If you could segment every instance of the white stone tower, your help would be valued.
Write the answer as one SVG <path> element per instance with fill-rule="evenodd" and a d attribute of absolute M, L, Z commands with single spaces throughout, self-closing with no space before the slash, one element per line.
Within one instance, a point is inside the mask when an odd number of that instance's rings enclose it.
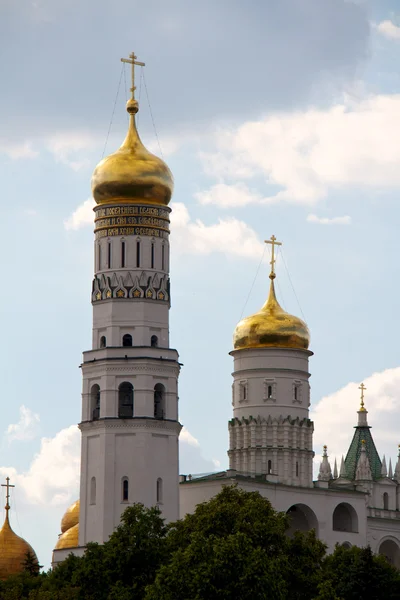
<path fill-rule="evenodd" d="M 101 543 L 107 540 L 120 521 L 121 513 L 132 503 L 141 502 L 148 507 L 158 505 L 167 521 L 179 518 L 178 477 L 178 439 L 181 426 L 178 420 L 178 377 L 180 368 L 177 351 L 169 347 L 169 320 L 170 298 L 169 271 L 169 203 L 173 188 L 172 175 L 164 162 L 146 150 L 137 133 L 135 121 L 138 105 L 134 97 L 134 70 L 136 55 L 123 60 L 132 64 L 132 97 L 127 104 L 130 122 L 127 136 L 120 149 L 100 162 L 93 174 L 92 189 L 95 202 L 95 270 L 92 293 L 93 315 L 92 349 L 83 353 L 82 368 L 83 382 L 81 431 L 82 435 L 79 534 L 79 547 L 85 546 L 90 540 Z"/>
<path fill-rule="evenodd" d="M 231 353 L 234 359 L 233 386 L 233 418 L 229 424 L 229 451 L 230 469 L 249 476 L 264 476 L 269 480 L 289 485 L 312 486 L 312 461 L 314 454 L 312 448 L 313 423 L 309 420 L 310 391 L 308 359 L 313 354 L 309 350 L 309 332 L 306 324 L 298 318 L 288 314 L 280 306 L 276 298 L 274 285 L 275 245 L 280 245 L 273 235 L 269 242 L 272 246 L 270 294 L 267 301 L 259 312 L 243 319 L 236 327 L 234 335 L 234 349 Z"/>

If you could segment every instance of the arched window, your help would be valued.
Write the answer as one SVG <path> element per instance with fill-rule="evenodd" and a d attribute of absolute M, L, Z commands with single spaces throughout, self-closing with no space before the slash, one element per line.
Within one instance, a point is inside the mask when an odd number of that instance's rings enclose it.
<path fill-rule="evenodd" d="M 98 420 L 100 416 L 100 388 L 98 384 L 96 384 L 92 386 L 90 394 L 90 404 L 91 416 L 92 420 Z"/>
<path fill-rule="evenodd" d="M 156 484 L 156 500 L 157 504 L 162 504 L 163 500 L 163 483 L 161 478 L 158 478 Z"/>
<path fill-rule="evenodd" d="M 126 258 L 125 241 L 121 241 L 121 267 L 124 268 L 125 266 Z"/>
<path fill-rule="evenodd" d="M 127 477 L 124 477 L 122 480 L 122 501 L 125 502 L 129 501 L 129 482 Z"/>
<path fill-rule="evenodd" d="M 299 465 L 297 461 L 296 463 L 296 477 L 300 476 L 299 475 Z"/>
<path fill-rule="evenodd" d="M 118 415 L 121 418 L 129 418 L 133 417 L 133 410 L 134 394 L 133 385 L 128 382 L 124 382 L 120 384 L 118 391 L 119 408 Z"/>
<path fill-rule="evenodd" d="M 161 268 L 163 272 L 165 269 L 165 246 L 166 245 L 162 244 L 162 263 Z"/>
<path fill-rule="evenodd" d="M 353 532 L 358 533 L 358 518 L 357 514 L 355 510 L 350 504 L 346 503 L 340 503 L 335 509 L 333 515 L 333 530 L 336 531 Z"/>
<path fill-rule="evenodd" d="M 111 267 L 111 242 L 108 242 L 108 269 L 112 268 Z"/>
<path fill-rule="evenodd" d="M 98 247 L 98 269 L 100 272 L 101 268 L 101 245 L 99 242 Z"/>
<path fill-rule="evenodd" d="M 131 347 L 132 345 L 132 336 L 129 334 L 125 334 L 122 339 L 122 345 L 125 347 Z"/>
<path fill-rule="evenodd" d="M 140 267 L 141 257 L 140 255 L 141 251 L 141 245 L 139 239 L 136 244 L 136 267 L 138 268 Z"/>
<path fill-rule="evenodd" d="M 165 419 L 165 389 L 164 385 L 160 384 L 156 384 L 154 388 L 154 418 L 159 419 Z"/>
<path fill-rule="evenodd" d="M 96 504 L 96 478 L 94 477 L 91 478 L 90 487 L 90 504 L 92 505 Z"/>
<path fill-rule="evenodd" d="M 158 347 L 158 337 L 156 335 L 152 335 L 151 338 L 151 347 Z"/>
<path fill-rule="evenodd" d="M 384 510 L 388 510 L 389 508 L 389 496 L 387 492 L 386 491 L 383 495 L 383 506 Z"/>
<path fill-rule="evenodd" d="M 151 268 L 154 269 L 155 259 L 155 245 L 153 241 L 151 244 Z"/>
<path fill-rule="evenodd" d="M 268 385 L 267 391 L 267 395 L 268 399 L 271 399 L 272 397 L 272 385 Z"/>
<path fill-rule="evenodd" d="M 106 346 L 106 336 L 101 336 L 100 341 L 100 348 L 105 348 Z"/>
<path fill-rule="evenodd" d="M 268 474 L 270 474 L 272 471 L 272 461 L 270 460 L 268 460 L 268 464 L 267 469 Z"/>

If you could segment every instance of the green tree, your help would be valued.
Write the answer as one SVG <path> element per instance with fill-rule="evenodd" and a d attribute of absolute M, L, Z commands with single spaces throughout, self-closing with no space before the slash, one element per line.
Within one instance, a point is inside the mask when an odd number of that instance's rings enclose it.
<path fill-rule="evenodd" d="M 303 598 L 311 599 L 317 591 L 318 576 L 325 551 L 324 545 L 312 534 L 299 534 L 290 539 L 286 536 L 288 518 L 285 514 L 276 512 L 268 501 L 257 492 L 246 492 L 232 486 L 225 486 L 220 493 L 208 502 L 198 505 L 194 513 L 171 525 L 167 539 L 169 560 L 161 566 L 154 583 L 147 588 L 146 600 L 206 600 L 239 598 L 243 600 L 284 600 Z M 304 593 L 298 589 L 303 584 Z"/>
<path fill-rule="evenodd" d="M 359 548 L 354 546 L 349 549 L 338 545 L 335 549 L 334 553 L 326 557 L 323 562 L 323 568 L 322 581 L 330 585 L 338 597 L 347 600 L 358 600 L 363 597 L 369 600 L 398 600 L 400 596 L 400 572 L 389 564 L 385 558 L 381 556 L 374 555 L 369 547 L 365 548 Z"/>

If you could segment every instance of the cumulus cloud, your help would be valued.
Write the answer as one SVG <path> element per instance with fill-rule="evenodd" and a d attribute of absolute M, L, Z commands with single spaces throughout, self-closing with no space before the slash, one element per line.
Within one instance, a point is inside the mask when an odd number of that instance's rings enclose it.
<path fill-rule="evenodd" d="M 94 216 L 93 209 L 95 205 L 95 202 L 93 198 L 89 198 L 80 205 L 78 207 L 64 222 L 64 227 L 67 231 L 70 230 L 77 230 L 83 227 L 94 224 Z"/>
<path fill-rule="evenodd" d="M 351 224 L 351 217 L 349 216 L 335 217 L 331 218 L 325 217 L 319 217 L 314 214 L 309 214 L 307 217 L 307 221 L 313 223 L 325 225 L 331 225 L 329 224 L 338 225 L 347 225 Z"/>
<path fill-rule="evenodd" d="M 187 208 L 183 203 L 172 203 L 171 223 L 174 233 L 172 248 L 172 252 L 206 255 L 216 252 L 220 252 L 226 255 L 253 258 L 259 258 L 263 251 L 263 246 L 255 231 L 244 222 L 232 217 L 224 219 L 220 218 L 216 224 L 206 225 L 199 219 L 192 221 Z"/>
<path fill-rule="evenodd" d="M 187 427 L 183 427 L 180 433 L 180 442 L 182 442 L 190 445 L 195 447 L 199 447 L 200 446 L 199 441 L 185 428 Z"/>
<path fill-rule="evenodd" d="M 65 165 L 77 171 L 91 164 L 87 157 L 87 152 L 97 146 L 98 142 L 94 136 L 84 132 L 73 132 L 69 133 L 65 132 L 64 133 L 49 137 L 46 142 L 46 146 L 48 150 L 54 157 L 57 162 Z"/>
<path fill-rule="evenodd" d="M 5 476 L 9 475 L 22 491 L 24 502 L 35 505 L 60 505 L 70 501 L 77 496 L 79 483 L 80 455 L 80 433 L 76 425 L 59 431 L 53 438 L 42 438 L 40 450 L 34 457 L 28 470 L 20 472 L 11 466 L 0 466 L 0 473 Z"/>
<path fill-rule="evenodd" d="M 10 142 L 6 140 L 0 140 L 0 155 L 2 154 L 6 156 L 11 160 L 32 159 L 36 158 L 38 156 L 39 152 L 33 148 L 33 143 L 30 141 L 25 141 L 17 144 Z"/>
<path fill-rule="evenodd" d="M 377 24 L 376 28 L 380 34 L 387 38 L 396 40 L 400 40 L 400 27 L 395 25 L 391 20 L 385 20 Z"/>
<path fill-rule="evenodd" d="M 16 440 L 19 441 L 28 441 L 33 439 L 37 436 L 39 428 L 40 419 L 39 415 L 35 413 L 25 406 L 23 404 L 19 410 L 20 416 L 19 421 L 15 424 L 10 424 L 7 429 L 6 436 L 9 442 Z"/>
<path fill-rule="evenodd" d="M 340 466 L 341 454 L 346 455 L 351 441 L 358 418 L 357 411 L 360 405 L 360 396 L 359 383 L 351 382 L 336 392 L 322 398 L 311 412 L 310 418 L 315 421 L 314 445 L 317 449 L 322 445 L 327 443 L 332 469 L 335 455 Z M 364 380 L 366 386 L 365 403 L 368 413 L 368 420 L 375 443 L 379 454 L 396 460 L 397 452 L 397 446 L 400 441 L 397 416 L 400 411 L 400 398 L 398 392 L 400 384 L 400 366 L 373 374 Z"/>
<path fill-rule="evenodd" d="M 206 205 L 211 204 L 224 208 L 237 207 L 245 206 L 249 204 L 262 203 L 262 196 L 256 192 L 252 192 L 245 184 L 239 183 L 228 185 L 224 183 L 220 183 L 213 186 L 208 190 L 196 193 L 195 196 L 198 200 L 200 204 Z"/>
<path fill-rule="evenodd" d="M 247 122 L 235 129 L 220 130 L 214 136 L 215 147 L 201 157 L 206 173 L 218 179 L 217 193 L 202 194 L 203 201 L 225 206 L 238 206 L 240 196 L 242 205 L 251 202 L 283 201 L 306 205 L 315 205 L 326 196 L 329 190 L 355 186 L 385 189 L 400 187 L 400 171 L 398 167 L 400 159 L 400 95 L 374 95 L 356 103 L 350 102 L 333 106 L 325 110 L 315 108 L 305 111 L 269 115 L 263 120 Z M 249 181 L 253 178 L 259 182 L 260 177 L 266 179 L 262 194 L 253 193 L 251 197 L 246 193 L 241 180 Z M 233 183 L 236 191 L 241 189 L 243 193 L 220 194 L 224 189 L 220 184 Z M 240 178 L 232 166 L 240 162 L 242 167 Z"/>

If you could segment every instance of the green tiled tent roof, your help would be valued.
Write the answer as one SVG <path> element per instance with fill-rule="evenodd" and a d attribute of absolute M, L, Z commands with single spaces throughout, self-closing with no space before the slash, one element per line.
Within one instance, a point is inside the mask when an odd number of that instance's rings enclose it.
<path fill-rule="evenodd" d="M 381 470 L 382 464 L 375 446 L 370 430 L 370 426 L 356 426 L 354 436 L 345 459 L 346 478 L 352 481 L 354 480 L 358 461 L 361 452 L 362 440 L 365 440 L 365 447 L 369 461 L 373 479 L 376 480 L 381 477 Z"/>

